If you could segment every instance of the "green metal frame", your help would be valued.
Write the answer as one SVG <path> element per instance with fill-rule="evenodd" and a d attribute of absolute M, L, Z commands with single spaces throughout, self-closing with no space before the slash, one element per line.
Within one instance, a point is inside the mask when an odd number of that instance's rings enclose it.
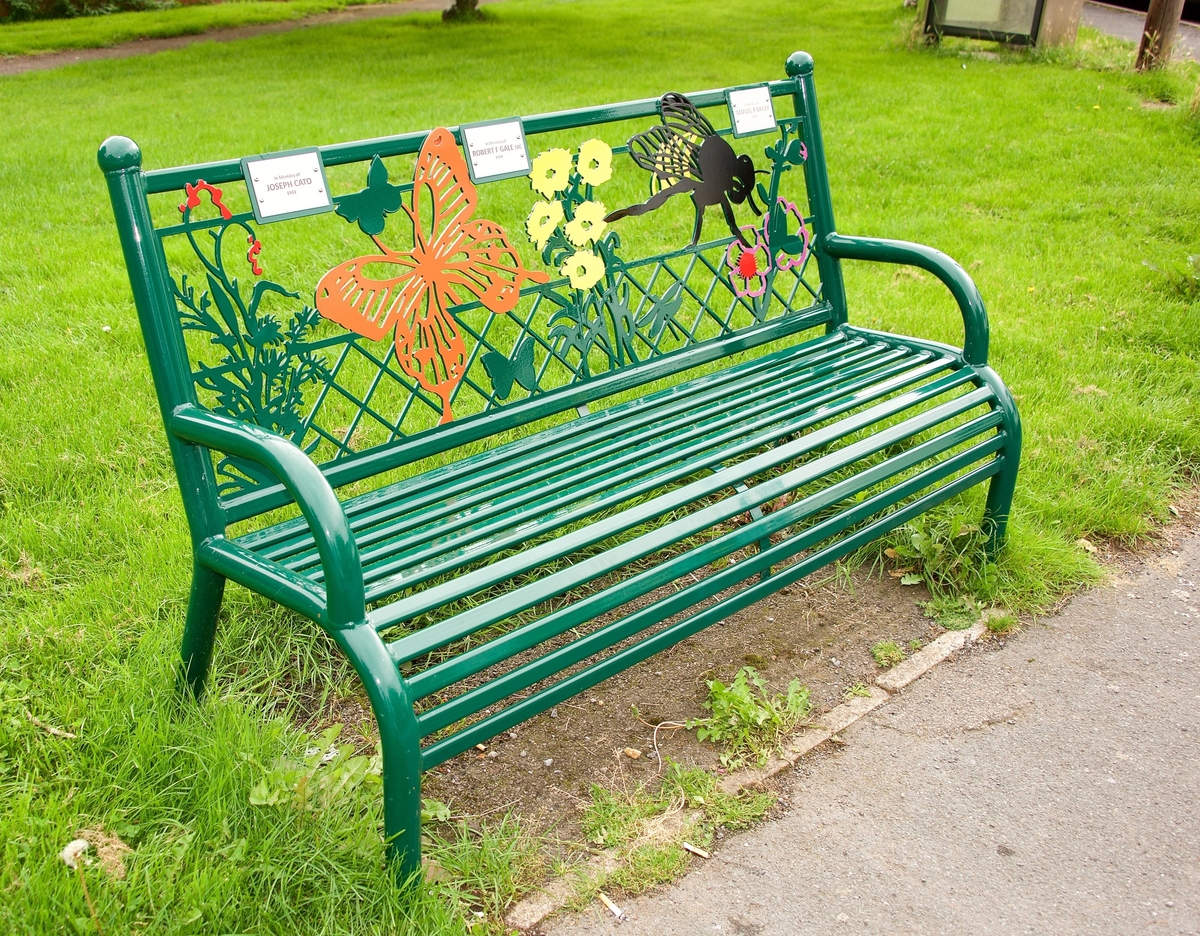
<path fill-rule="evenodd" d="M 802 163 L 819 289 L 808 283 L 803 264 L 785 281 L 773 277 L 762 299 L 716 306 L 714 290 L 733 291 L 730 277 L 711 259 L 732 237 L 661 256 L 613 261 L 620 238 L 609 241 L 611 292 L 623 288 L 627 328 L 620 358 L 610 337 L 608 365 L 593 373 L 587 355 L 533 329 L 539 303 L 561 310 L 582 307 L 560 282 L 528 287 L 520 337 L 510 353 L 489 344 L 487 328 L 468 330 L 481 353 L 529 355 L 520 342 L 536 340 L 542 368 L 522 399 L 504 400 L 483 390 L 480 410 L 443 426 L 407 435 L 397 423 L 388 442 L 357 452 L 346 441 L 329 460 L 317 462 L 302 405 L 337 389 L 339 362 L 321 357 L 321 349 L 351 347 L 315 336 L 316 314 L 297 292 L 264 280 L 245 290 L 221 257 L 226 233 L 244 234 L 253 267 L 258 248 L 252 215 L 229 213 L 215 188 L 242 180 L 239 159 L 145 173 L 137 145 L 122 136 L 107 139 L 99 150 L 192 538 L 194 574 L 183 638 L 180 688 L 198 698 L 204 689 L 225 582 L 231 579 L 309 618 L 333 637 L 355 668 L 370 698 L 381 736 L 387 847 L 401 880 L 420 869 L 420 772 L 689 636 L 974 485 L 989 481 L 985 517 L 992 551 L 1003 544 L 1020 455 L 1020 420 L 1011 394 L 987 363 L 988 325 L 984 303 L 966 271 L 942 253 L 922 245 L 836 234 L 810 56 L 799 51 L 787 60 L 787 79 L 767 83 L 773 96 L 792 96 L 796 117 L 783 118 L 768 197 L 773 207 L 782 174 L 802 162 L 788 134 L 799 134 L 808 153 Z M 841 260 L 910 264 L 930 271 L 948 287 L 962 311 L 965 340 L 958 348 L 850 325 Z M 344 501 L 335 489 L 522 427 L 515 440 Z M 658 115 L 652 99 L 523 118 L 527 135 Z M 327 167 L 417 152 L 426 134 L 417 133 L 319 148 Z M 200 290 L 168 271 L 166 239 L 186 237 L 203 268 Z M 149 197 L 187 189 L 182 223 L 155 228 Z M 302 516 L 235 538 L 231 524 L 293 502 Z M 445 691 L 534 647 L 543 654 L 454 696 Z M 668 584 L 689 584 L 589 631 L 595 619 Z M 599 589 L 593 583 L 649 555 L 656 564 Z M 289 322 L 260 311 L 267 296 L 297 303 Z M 513 579 L 570 555 L 587 557 L 516 586 Z M 201 179 L 220 218 L 193 220 Z M 197 334 L 225 355 L 216 364 L 193 361 Z M 726 88 L 688 95 L 698 107 L 724 106 Z M 631 392 L 636 399 L 587 415 L 586 405 Z M 581 589 L 569 605 L 535 616 L 548 599 Z M 507 631 L 482 643 L 457 643 L 506 621 Z M 547 429 L 533 425 L 578 408 L 583 415 Z M 734 565 L 711 565 L 738 550 L 758 550 Z M 686 298 L 696 324 L 671 320 Z M 371 357 L 381 379 L 395 379 L 385 358 Z M 566 369 L 558 382 L 542 380 L 555 359 Z M 494 595 L 456 611 L 456 601 L 483 592 Z M 786 494 L 794 499 L 767 515 L 760 508 Z M 690 284 L 697 269 L 709 284 L 703 295 Z M 452 311 L 461 323 L 470 319 L 470 304 Z"/>

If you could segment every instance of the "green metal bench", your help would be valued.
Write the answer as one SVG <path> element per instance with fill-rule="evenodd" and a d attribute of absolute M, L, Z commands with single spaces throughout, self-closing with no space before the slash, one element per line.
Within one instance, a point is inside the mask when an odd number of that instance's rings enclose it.
<path fill-rule="evenodd" d="M 256 221 L 258 163 L 232 160 L 145 172 L 135 143 L 113 136 L 99 149 L 193 542 L 194 574 L 182 647 L 181 686 L 199 696 L 208 670 L 224 585 L 230 579 L 313 620 L 347 653 L 369 696 L 381 736 L 387 845 L 401 875 L 419 869 L 421 773 L 726 617 L 973 486 L 990 480 L 984 522 L 992 550 L 1002 544 L 1018 467 L 1021 428 L 1011 395 L 987 363 L 988 325 L 982 298 L 963 268 L 928 246 L 836 234 L 809 55 L 796 52 L 781 79 L 751 92 L 742 102 L 749 127 L 768 119 L 768 137 L 711 129 L 738 114 L 724 89 L 523 118 L 524 136 L 558 143 L 533 160 L 531 181 L 488 166 L 483 148 L 465 165 L 460 127 L 318 148 L 323 172 L 287 174 L 271 162 L 273 185 L 339 188 L 330 211 L 290 212 Z M 916 265 L 942 280 L 962 310 L 963 349 L 849 325 L 841 259 Z M 413 248 L 398 249 L 393 221 L 414 225 Z M 650 200 L 612 209 L 650 179 Z"/>

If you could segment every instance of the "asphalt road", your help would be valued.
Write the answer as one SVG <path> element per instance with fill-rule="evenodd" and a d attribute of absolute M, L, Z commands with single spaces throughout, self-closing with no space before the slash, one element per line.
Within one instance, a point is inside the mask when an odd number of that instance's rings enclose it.
<path fill-rule="evenodd" d="M 1140 41 L 1146 18 L 1145 14 L 1095 2 L 1084 2 L 1081 19 L 1082 23 L 1101 32 L 1136 43 Z M 1200 26 L 1181 21 L 1172 50 L 1173 58 L 1188 58 L 1200 62 Z"/>
<path fill-rule="evenodd" d="M 1000 648 L 985 642 L 940 666 L 844 733 L 846 746 L 824 757 L 806 758 L 785 783 L 792 807 L 782 819 L 720 843 L 714 857 L 662 894 L 620 902 L 630 919 L 618 925 L 601 906 L 542 926 L 550 936 L 597 934 L 881 934 L 1200 934 L 1200 538 L 1190 534 L 1172 554 L 1073 601 L 1060 615 L 1035 624 Z"/>

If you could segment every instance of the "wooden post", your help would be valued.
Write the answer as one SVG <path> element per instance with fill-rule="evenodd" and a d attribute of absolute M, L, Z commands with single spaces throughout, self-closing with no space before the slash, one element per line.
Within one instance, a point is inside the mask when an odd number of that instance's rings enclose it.
<path fill-rule="evenodd" d="M 1071 46 L 1075 44 L 1083 6 L 1083 0 L 1045 0 L 1040 25 L 1037 32 L 1037 43 L 1038 47 L 1059 46 Z"/>
<path fill-rule="evenodd" d="M 1136 61 L 1136 70 L 1143 71 L 1164 65 L 1169 61 L 1171 50 L 1182 14 L 1185 0 L 1150 0 L 1149 8 L 1146 19 Z"/>

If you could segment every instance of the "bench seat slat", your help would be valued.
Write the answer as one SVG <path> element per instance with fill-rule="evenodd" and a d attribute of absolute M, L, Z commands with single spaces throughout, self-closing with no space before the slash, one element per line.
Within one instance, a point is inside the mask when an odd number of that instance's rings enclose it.
<path fill-rule="evenodd" d="M 1003 457 L 997 457 L 852 533 L 815 552 L 767 579 L 665 628 L 449 736 L 422 749 L 422 770 L 427 770 L 485 740 L 581 692 L 667 648 L 867 544 L 926 511 L 998 473 L 1004 466 Z M 868 500 L 823 523 L 822 532 L 826 538 L 872 516 L 881 506 Z M 928 485 L 920 475 L 883 494 L 909 494 Z M 948 473 L 944 464 L 928 470 L 932 475 Z"/>
<path fill-rule="evenodd" d="M 994 399 L 990 390 L 982 387 L 940 404 L 789 471 L 667 523 L 628 542 L 612 546 L 601 555 L 508 591 L 501 597 L 389 644 L 389 651 L 397 662 L 409 661 L 657 551 L 780 496 L 802 485 L 933 427 Z M 422 614 L 603 541 L 730 488 L 734 485 L 949 392 L 972 379 L 972 371 L 965 368 L 746 460 L 569 533 L 370 612 L 369 616 L 379 629 Z"/>
<path fill-rule="evenodd" d="M 604 474 L 602 490 L 626 478 L 643 478 L 653 467 L 646 459 L 664 452 L 654 463 L 668 465 L 694 454 L 724 447 L 737 440 L 750 448 L 773 440 L 784 431 L 752 443 L 736 437 L 758 433 L 763 427 L 780 423 L 785 415 L 797 415 L 829 401 L 836 394 L 822 391 L 834 387 L 839 396 L 925 362 L 929 355 L 910 356 L 907 352 L 878 344 L 825 366 L 774 375 L 755 389 L 722 393 L 704 409 L 694 407 L 670 420 L 653 421 L 635 432 L 613 435 L 601 445 L 589 446 L 561 455 L 551 447 L 535 462 L 495 475 L 490 472 L 468 481 L 467 493 L 451 492 L 434 507 L 360 533 L 358 541 L 365 569 L 380 558 L 392 558 L 395 550 L 385 541 L 404 536 L 407 548 L 419 547 L 431 538 L 446 536 L 462 526 L 478 526 L 481 522 L 535 500 L 544 500 L 553 494 L 560 505 L 591 495 L 580 490 L 580 483 Z M 296 571 L 314 565 L 318 558 L 312 549 L 286 565 Z M 397 487 L 423 487 L 422 477 Z M 598 480 L 587 487 L 593 492 L 603 479 Z M 370 569 L 368 579 L 383 577 Z M 697 460 L 695 471 L 708 466 Z"/>

